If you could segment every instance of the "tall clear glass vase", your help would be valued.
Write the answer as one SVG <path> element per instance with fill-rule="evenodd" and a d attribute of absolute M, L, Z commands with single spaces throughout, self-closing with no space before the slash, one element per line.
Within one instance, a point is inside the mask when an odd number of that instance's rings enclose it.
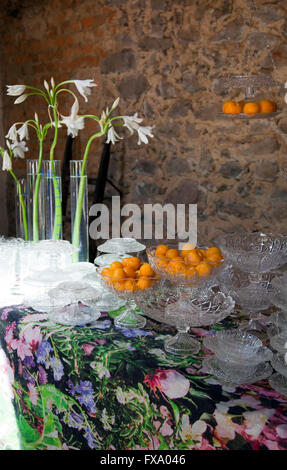
<path fill-rule="evenodd" d="M 88 215 L 88 193 L 87 176 L 86 174 L 82 175 L 82 160 L 74 160 L 70 162 L 70 190 L 71 212 L 71 221 L 72 243 L 75 247 L 79 248 L 79 252 L 74 255 L 74 261 L 84 262 L 89 261 L 89 229 L 88 224 L 89 220 Z"/>
<path fill-rule="evenodd" d="M 26 208 L 27 212 L 28 234 L 28 239 L 32 241 L 37 241 L 45 239 L 45 202 L 43 190 L 43 169 L 42 167 L 38 173 L 38 160 L 27 160 L 26 192 L 25 190 L 27 204 Z"/>
<path fill-rule="evenodd" d="M 42 195 L 44 202 L 45 226 L 45 239 L 62 239 L 62 192 L 61 169 L 61 160 L 56 160 L 52 161 L 48 160 L 43 160 L 43 184 L 41 187 Z"/>
<path fill-rule="evenodd" d="M 27 182 L 26 178 L 21 178 L 17 184 L 15 184 L 15 195 L 16 193 L 15 201 L 16 223 L 16 238 L 29 239 L 25 235 L 27 235 L 27 231 L 25 234 L 25 217 L 27 217 Z M 23 213 L 26 209 L 26 214 Z M 24 210 L 22 204 L 24 204 Z M 22 202 L 21 200 L 22 197 Z"/>

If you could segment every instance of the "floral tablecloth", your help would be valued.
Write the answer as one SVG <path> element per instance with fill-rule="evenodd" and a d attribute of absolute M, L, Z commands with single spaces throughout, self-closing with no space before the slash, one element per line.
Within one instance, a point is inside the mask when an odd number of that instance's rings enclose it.
<path fill-rule="evenodd" d="M 251 385 L 234 387 L 221 385 L 202 368 L 202 358 L 210 352 L 202 348 L 199 354 L 193 357 L 178 358 L 165 352 L 163 344 L 168 335 L 174 335 L 174 329 L 149 319 L 145 328 L 132 330 L 117 329 L 113 326 L 112 315 L 105 314 L 96 322 L 88 326 L 72 327 L 57 325 L 50 322 L 45 314 L 38 314 L 24 305 L 0 309 L 0 337 L 2 349 L 0 360 L 0 448 L 20 449 L 37 449 L 170 450 L 186 450 L 190 449 L 211 450 L 223 449 L 250 450 L 287 450 L 287 399 L 270 388 L 267 380 Z M 193 329 L 192 333 L 199 338 L 213 333 L 212 329 Z M 215 328 L 234 327 L 237 320 L 230 317 Z"/>

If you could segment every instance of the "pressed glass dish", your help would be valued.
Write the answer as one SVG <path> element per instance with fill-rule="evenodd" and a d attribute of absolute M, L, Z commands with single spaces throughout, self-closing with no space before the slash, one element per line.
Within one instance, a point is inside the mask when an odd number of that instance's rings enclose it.
<path fill-rule="evenodd" d="M 227 261 L 228 262 L 242 270 L 251 273 L 263 273 L 279 267 L 287 262 L 287 237 L 281 234 L 247 233 L 238 233 L 236 234 L 226 234 L 219 237 L 218 236 L 217 243 Z"/>
<path fill-rule="evenodd" d="M 234 368 L 236 364 L 246 367 L 249 365 L 253 366 L 266 361 L 270 361 L 273 355 L 269 348 L 264 346 L 260 339 L 253 335 L 236 329 L 237 330 L 227 330 L 218 332 L 213 335 L 205 337 L 203 341 L 204 346 L 214 352 L 218 359 L 227 363 L 230 363 Z"/>
<path fill-rule="evenodd" d="M 238 371 L 233 372 L 232 368 L 222 369 L 216 356 L 205 357 L 202 363 L 203 368 L 210 374 L 217 378 L 219 382 L 228 384 L 233 385 L 250 384 L 258 382 L 267 378 L 272 374 L 272 366 L 268 362 L 264 362 L 259 364 L 252 369 L 251 374 L 247 375 L 242 375 L 238 374 Z"/>
<path fill-rule="evenodd" d="M 286 352 L 283 356 L 283 354 L 275 354 L 271 362 L 272 365 L 275 370 L 287 378 L 287 361 L 286 363 L 287 355 L 285 359 L 285 354 L 287 353 L 287 349 L 286 348 Z"/>
<path fill-rule="evenodd" d="M 283 331 L 277 335 L 272 337 L 270 340 L 270 346 L 275 350 L 281 354 L 285 354 L 287 351 L 287 330 L 285 330 Z"/>

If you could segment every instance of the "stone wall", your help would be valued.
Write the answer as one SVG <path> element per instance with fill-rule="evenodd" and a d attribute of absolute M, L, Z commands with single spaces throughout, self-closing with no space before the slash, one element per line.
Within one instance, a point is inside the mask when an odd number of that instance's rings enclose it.
<path fill-rule="evenodd" d="M 149 145 L 138 146 L 136 136 L 118 142 L 112 149 L 110 177 L 124 192 L 124 202 L 144 203 L 153 202 L 198 203 L 199 233 L 210 239 L 220 231 L 259 230 L 284 232 L 287 216 L 287 162 L 286 149 L 287 121 L 283 87 L 287 78 L 287 5 L 285 0 L 96 0 L 52 0 L 48 1 L 14 0 L 1 13 L 1 47 L 2 81 L 7 84 L 22 83 L 39 85 L 52 76 L 58 81 L 73 78 L 94 78 L 98 84 L 87 104 L 81 100 L 81 112 L 100 113 L 105 104 L 111 104 L 117 96 L 121 97 L 119 111 L 123 114 L 139 113 L 144 119 L 144 125 L 155 125 L 154 138 Z M 222 102 L 229 98 L 243 99 L 243 90 L 225 90 L 220 80 L 224 75 L 253 74 L 269 74 L 281 83 L 282 87 L 260 90 L 260 95 L 277 101 L 282 113 L 272 120 L 228 121 L 217 118 Z M 11 97 L 4 99 L 4 126 L 6 130 L 15 120 L 27 119 L 40 103 L 32 98 L 15 107 Z M 89 175 L 96 175 L 103 141 L 98 141 L 92 149 L 89 162 Z M 87 138 L 93 129 L 90 124 L 74 142 L 75 158 L 81 157 Z M 66 132 L 62 129 L 56 156 L 62 159 Z M 67 99 L 61 103 L 61 112 L 68 115 L 72 100 Z M 36 141 L 31 138 L 30 145 L 32 155 L 37 155 Z M 47 119 L 43 106 L 39 118 Z M 24 172 L 23 164 L 18 164 L 17 172 Z"/>

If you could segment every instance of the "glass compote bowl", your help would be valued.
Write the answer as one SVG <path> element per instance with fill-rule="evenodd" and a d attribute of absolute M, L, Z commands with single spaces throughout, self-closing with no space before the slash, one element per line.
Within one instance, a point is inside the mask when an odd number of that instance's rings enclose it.
<path fill-rule="evenodd" d="M 62 282 L 55 288 L 48 291 L 48 295 L 50 299 L 52 307 L 49 317 L 53 322 L 69 325 L 78 325 L 88 323 L 97 320 L 101 314 L 97 307 L 97 302 L 101 295 L 101 291 L 91 287 L 88 283 L 72 281 L 68 282 Z"/>
<path fill-rule="evenodd" d="M 218 236 L 217 243 L 223 254 L 227 262 L 243 271 L 254 274 L 268 272 L 283 265 L 287 262 L 287 237 L 279 234 L 249 233 L 238 233 L 236 234 L 226 234 L 219 237 Z"/>
<path fill-rule="evenodd" d="M 123 279 L 110 276 L 105 276 L 101 275 L 101 279 L 103 284 L 111 293 L 116 295 L 127 302 L 126 303 L 125 309 L 120 315 L 115 318 L 114 322 L 115 326 L 122 328 L 128 328 L 132 329 L 137 328 L 143 328 L 146 323 L 146 319 L 141 315 L 136 313 L 135 310 L 138 300 L 141 299 L 155 291 L 160 281 L 159 277 L 141 277 L 140 279 L 128 278 Z"/>
<path fill-rule="evenodd" d="M 222 291 L 229 294 L 242 309 L 244 314 L 249 317 L 249 321 L 241 324 L 239 328 L 248 331 L 253 332 L 257 331 L 259 333 L 265 330 L 265 324 L 261 322 L 264 318 L 260 312 L 268 308 L 272 305 L 272 301 L 270 295 L 272 291 L 272 283 L 273 274 L 269 273 L 249 273 L 242 271 L 239 269 L 229 266 L 219 275 L 218 279 L 219 285 Z"/>
<path fill-rule="evenodd" d="M 250 383 L 266 377 L 272 372 L 270 365 L 266 363 L 271 360 L 273 356 L 271 350 L 264 346 L 260 339 L 248 333 L 237 330 L 225 330 L 204 338 L 203 343 L 206 348 L 214 352 L 214 356 L 206 358 L 203 362 L 203 367 L 222 381 L 234 383 Z"/>
<path fill-rule="evenodd" d="M 165 321 L 176 327 L 178 331 L 176 336 L 166 341 L 165 345 L 165 349 L 169 352 L 180 355 L 194 354 L 198 352 L 200 348 L 199 342 L 193 339 L 189 333 L 191 327 L 210 325 L 222 320 L 225 316 L 229 315 L 234 307 L 234 303 L 230 297 L 226 297 L 224 294 L 215 292 L 211 289 L 216 283 L 216 277 L 223 267 L 223 260 L 211 262 L 203 261 L 196 264 L 196 268 L 184 262 L 169 260 L 165 257 L 156 255 L 156 247 L 149 247 L 147 251 L 149 262 L 155 272 L 176 286 L 179 299 L 178 301 L 167 306 L 165 314 Z M 202 247 L 198 249 L 206 249 L 206 247 Z"/>

